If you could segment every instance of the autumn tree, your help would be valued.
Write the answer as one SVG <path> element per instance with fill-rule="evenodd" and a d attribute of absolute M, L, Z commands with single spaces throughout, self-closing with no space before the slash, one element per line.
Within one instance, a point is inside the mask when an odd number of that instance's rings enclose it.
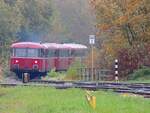
<path fill-rule="evenodd" d="M 26 41 L 26 40 L 31 41 L 39 41 L 44 40 L 41 38 L 43 38 L 48 34 L 51 29 L 51 25 L 53 17 L 53 10 L 51 2 L 51 0 L 21 0 L 17 0 L 16 3 L 24 19 L 23 24 L 21 26 L 21 32 L 20 30 L 19 35 L 21 39 L 21 40 Z"/>
<path fill-rule="evenodd" d="M 53 13 L 53 9 L 51 4 L 51 0 L 7 0 L 0 0 L 0 72 L 8 72 L 8 67 L 10 52 L 10 44 L 13 42 L 20 40 L 20 41 L 24 40 L 33 41 L 38 40 L 39 37 L 42 38 L 40 37 L 44 38 L 44 36 L 48 34 L 51 28 L 52 19 Z M 4 70 L 7 69 L 7 71 Z"/>
<path fill-rule="evenodd" d="M 96 14 L 97 20 L 97 24 L 96 26 L 99 31 L 98 30 L 98 34 L 99 36 L 101 32 L 106 32 L 111 34 L 112 35 L 110 36 L 115 35 L 116 31 L 118 33 L 119 30 L 123 37 L 128 39 L 128 42 L 131 46 L 134 41 L 146 42 L 150 39 L 148 38 L 149 36 L 149 4 L 148 0 L 107 0 L 91 0 L 91 3 L 93 7 Z"/>
<path fill-rule="evenodd" d="M 0 72 L 4 71 L 2 69 L 7 68 L 8 66 L 9 59 L 8 61 L 8 59 L 10 51 L 9 50 L 10 45 L 15 39 L 16 41 L 17 33 L 20 29 L 20 27 L 22 23 L 23 18 L 17 6 L 14 3 L 13 7 L 8 4 L 3 0 L 0 0 L 0 66 L 1 64 L 0 68 Z M 3 64 L 3 68 L 2 67 Z"/>
<path fill-rule="evenodd" d="M 150 4 L 149 0 L 90 0 L 90 3 L 92 7 L 93 11 L 96 15 L 96 23 L 97 21 L 96 27 L 98 32 L 97 33 L 97 37 L 98 42 L 102 42 L 97 44 L 100 48 L 99 53 L 101 57 L 100 56 L 99 62 L 100 66 L 108 68 L 111 68 L 113 63 L 114 59 L 119 57 L 120 50 L 124 48 L 133 52 L 135 57 L 139 57 L 143 58 L 144 57 L 138 55 L 138 52 L 134 49 L 136 49 L 138 45 L 140 47 L 144 47 L 145 44 L 149 45 L 150 39 L 150 33 L 149 35 L 150 29 L 150 21 L 149 23 L 150 15 L 149 13 L 150 9 Z M 133 54 L 129 54 L 129 57 L 132 57 Z M 140 59 L 137 63 L 141 62 Z M 123 62 L 122 58 L 120 60 Z M 130 63 L 132 62 L 127 62 Z M 128 68 L 130 67 L 125 67 Z"/>

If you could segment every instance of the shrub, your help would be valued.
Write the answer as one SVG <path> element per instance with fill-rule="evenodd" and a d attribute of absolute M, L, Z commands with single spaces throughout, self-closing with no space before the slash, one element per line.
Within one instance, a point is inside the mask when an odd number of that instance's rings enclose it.
<path fill-rule="evenodd" d="M 141 79 L 142 80 L 146 79 L 150 79 L 150 67 L 144 67 L 140 69 L 134 71 L 134 73 L 130 74 L 128 78 L 130 80 L 137 80 Z"/>
<path fill-rule="evenodd" d="M 124 48 L 120 49 L 119 53 L 118 51 L 119 69 L 120 77 L 125 78 L 129 77 L 128 76 L 128 74 L 130 74 L 134 72 L 134 71 L 139 69 L 143 66 L 150 66 L 150 46 L 147 44 L 134 44 L 136 45 L 132 45 L 134 46 L 129 48 Z"/>
<path fill-rule="evenodd" d="M 67 71 L 65 79 L 74 80 L 78 80 L 79 79 L 78 70 L 80 68 L 85 66 L 78 61 L 76 61 L 72 63 L 72 64 Z"/>
<path fill-rule="evenodd" d="M 57 77 L 59 74 L 54 70 L 56 69 L 52 69 L 52 70 L 48 72 L 48 76 L 51 77 Z"/>

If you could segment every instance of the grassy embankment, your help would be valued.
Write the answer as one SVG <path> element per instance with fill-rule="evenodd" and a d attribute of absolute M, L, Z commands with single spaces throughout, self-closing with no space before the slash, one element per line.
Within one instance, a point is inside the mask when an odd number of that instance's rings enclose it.
<path fill-rule="evenodd" d="M 69 71 L 62 73 L 58 72 L 54 72 L 56 71 L 52 70 L 49 72 L 47 77 L 45 78 L 47 79 L 52 78 L 50 79 L 59 80 L 78 80 L 80 78 L 76 69 L 76 67 L 78 67 L 82 64 L 78 64 L 78 62 L 74 64 L 67 70 Z M 135 70 L 134 71 L 132 74 L 128 75 L 128 76 L 125 81 L 123 78 L 123 80 L 119 82 L 128 82 L 135 83 L 137 82 L 150 83 L 150 67 L 142 67 L 141 69 Z"/>
<path fill-rule="evenodd" d="M 136 70 L 131 74 L 130 74 L 128 78 L 128 82 L 143 82 L 150 83 L 150 67 L 143 67 L 143 68 Z"/>
<path fill-rule="evenodd" d="M 124 97 L 116 93 L 99 91 L 94 93 L 97 99 L 97 106 L 95 110 L 89 107 L 89 106 L 85 97 L 85 91 L 80 89 L 79 89 L 57 90 L 52 88 L 40 87 L 26 87 L 6 88 L 1 88 L 0 86 L 0 113 L 149 113 L 150 111 L 150 101 L 149 99 L 145 99 L 142 97 Z"/>

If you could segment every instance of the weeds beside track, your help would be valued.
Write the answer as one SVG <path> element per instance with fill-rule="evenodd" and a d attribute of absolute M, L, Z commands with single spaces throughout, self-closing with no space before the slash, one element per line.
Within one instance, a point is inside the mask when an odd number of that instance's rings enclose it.
<path fill-rule="evenodd" d="M 75 81 L 62 81 L 46 80 L 32 80 L 28 83 L 0 83 L 0 86 L 5 87 L 23 86 L 35 86 L 50 87 L 54 87 L 58 89 L 76 88 L 78 88 L 92 90 L 96 90 L 94 91 L 101 90 L 111 90 L 115 92 L 122 93 L 129 93 L 141 95 L 147 98 L 150 98 L 150 83 L 131 83 L 115 82 L 91 82 Z"/>

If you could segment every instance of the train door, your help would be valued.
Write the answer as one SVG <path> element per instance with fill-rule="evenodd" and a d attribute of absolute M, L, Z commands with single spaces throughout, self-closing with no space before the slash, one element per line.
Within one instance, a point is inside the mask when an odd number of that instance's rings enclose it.
<path fill-rule="evenodd" d="M 55 51 L 57 50 L 53 49 L 49 49 L 48 52 L 48 69 L 51 70 L 55 68 Z"/>
<path fill-rule="evenodd" d="M 43 66 L 42 65 L 43 68 L 43 72 L 46 72 L 47 70 L 47 58 L 45 57 L 46 51 L 43 49 L 41 49 L 42 58 L 43 60 L 43 64 L 42 62 Z"/>
<path fill-rule="evenodd" d="M 48 56 L 48 49 L 45 49 L 44 51 L 44 55 L 42 56 L 45 60 L 45 69 L 47 73 L 50 69 L 49 61 Z"/>
<path fill-rule="evenodd" d="M 50 67 L 51 69 L 55 69 L 56 68 L 55 65 L 56 53 L 56 49 L 51 49 L 50 52 Z"/>
<path fill-rule="evenodd" d="M 68 69 L 69 67 L 73 62 L 75 59 L 74 55 L 75 51 L 74 49 L 70 49 L 69 51 L 68 64 Z"/>
<path fill-rule="evenodd" d="M 59 52 L 58 65 L 58 70 L 61 71 L 66 71 L 68 69 L 69 57 L 69 50 L 67 49 L 60 49 Z"/>
<path fill-rule="evenodd" d="M 59 69 L 59 49 L 56 49 L 55 52 L 54 62 L 54 66 L 57 72 Z"/>

